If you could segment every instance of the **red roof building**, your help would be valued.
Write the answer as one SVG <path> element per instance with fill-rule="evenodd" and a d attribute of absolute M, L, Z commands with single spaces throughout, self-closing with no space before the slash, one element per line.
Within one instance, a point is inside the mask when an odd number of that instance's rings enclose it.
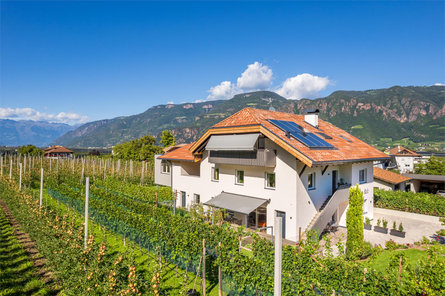
<path fill-rule="evenodd" d="M 69 149 L 62 146 L 53 146 L 45 149 L 44 150 L 44 155 L 45 157 L 56 158 L 68 158 L 72 157 L 73 153 L 73 151 Z"/>

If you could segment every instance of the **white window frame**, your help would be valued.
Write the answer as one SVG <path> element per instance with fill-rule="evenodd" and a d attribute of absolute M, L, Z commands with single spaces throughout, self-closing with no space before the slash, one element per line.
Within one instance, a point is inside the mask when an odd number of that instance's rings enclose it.
<path fill-rule="evenodd" d="M 194 193 L 193 200 L 195 204 L 199 204 L 200 202 L 200 194 L 198 194 Z M 198 202 L 197 200 L 198 198 Z"/>
<path fill-rule="evenodd" d="M 238 185 L 244 185 L 245 181 L 245 175 L 244 170 L 236 170 L 235 173 L 235 184 Z M 241 172 L 242 172 L 243 176 L 243 181 L 241 182 L 239 182 L 238 177 L 238 173 Z"/>
<path fill-rule="evenodd" d="M 218 182 L 219 182 L 220 177 L 220 173 L 219 168 L 215 167 L 212 167 L 211 172 L 211 181 Z M 216 180 L 215 176 L 215 173 L 216 169 L 218 172 L 218 177 Z"/>
<path fill-rule="evenodd" d="M 276 174 L 274 172 L 270 173 L 269 172 L 265 172 L 265 188 L 268 189 L 273 189 L 273 191 L 276 187 Z M 275 176 L 274 179 L 274 186 L 272 187 L 273 186 L 268 186 L 268 177 L 269 175 L 273 175 Z"/>
<path fill-rule="evenodd" d="M 165 160 L 162 160 L 161 163 L 161 173 L 166 174 L 170 174 L 171 170 L 171 168 L 169 162 Z M 167 171 L 164 170 L 164 168 L 167 168 Z"/>
<path fill-rule="evenodd" d="M 310 173 L 308 175 L 307 189 L 310 190 L 315 190 L 316 188 L 316 173 L 314 172 Z M 309 177 L 312 176 L 312 185 L 313 186 L 309 187 Z"/>
<path fill-rule="evenodd" d="M 362 184 L 367 183 L 367 170 L 365 167 L 364 169 L 360 169 L 359 172 L 359 184 Z M 361 174 L 363 171 L 363 178 L 365 179 L 361 180 Z"/>

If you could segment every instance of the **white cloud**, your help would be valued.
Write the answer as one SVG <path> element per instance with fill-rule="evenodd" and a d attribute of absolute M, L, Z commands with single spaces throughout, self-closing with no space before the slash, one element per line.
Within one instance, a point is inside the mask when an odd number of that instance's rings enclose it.
<path fill-rule="evenodd" d="M 434 86 L 445 86 L 445 84 L 441 83 L 435 83 Z"/>
<path fill-rule="evenodd" d="M 248 65 L 247 69 L 240 75 L 242 76 L 237 78 L 237 88 L 244 91 L 264 89 L 268 88 L 272 82 L 273 73 L 271 69 L 266 65 L 264 65 L 256 61 L 252 64 Z"/>
<path fill-rule="evenodd" d="M 235 94 L 251 91 L 260 90 L 272 90 L 289 99 L 300 99 L 304 97 L 312 98 L 333 82 L 326 77 L 321 77 L 306 73 L 301 74 L 288 78 L 282 83 L 280 87 L 271 87 L 273 78 L 273 71 L 268 66 L 256 61 L 252 64 L 248 65 L 246 70 L 237 79 L 236 84 L 229 81 L 224 81 L 208 90 L 209 94 L 206 100 L 228 99 L 232 98 Z M 204 100 L 198 100 L 194 102 L 201 102 Z"/>
<path fill-rule="evenodd" d="M 31 108 L 0 108 L 0 119 L 28 120 L 39 121 L 44 121 L 60 123 L 75 124 L 84 123 L 90 119 L 86 116 L 75 113 L 71 113 L 61 112 L 57 114 L 51 114 L 40 112 Z"/>
<path fill-rule="evenodd" d="M 223 81 L 218 85 L 210 88 L 208 92 L 210 93 L 207 98 L 209 100 L 229 99 L 235 94 L 235 90 L 231 82 L 229 81 Z"/>
<path fill-rule="evenodd" d="M 298 100 L 304 97 L 311 97 L 315 95 L 320 91 L 325 89 L 330 83 L 329 77 L 321 77 L 313 75 L 307 73 L 303 73 L 285 80 L 281 87 L 276 90 L 277 93 L 286 98 Z"/>

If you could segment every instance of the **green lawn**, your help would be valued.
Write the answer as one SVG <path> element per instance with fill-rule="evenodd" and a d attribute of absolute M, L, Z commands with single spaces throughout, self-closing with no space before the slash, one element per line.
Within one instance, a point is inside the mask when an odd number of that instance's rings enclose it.
<path fill-rule="evenodd" d="M 414 267 L 418 264 L 419 260 L 423 259 L 427 259 L 428 253 L 427 255 L 427 250 L 411 249 L 407 249 L 403 250 L 396 250 L 392 251 L 386 250 L 379 254 L 378 257 L 371 261 L 370 262 L 370 266 L 381 272 L 385 273 L 389 265 L 391 258 L 394 254 L 401 253 L 405 255 L 407 263 Z M 438 246 L 440 254 L 445 254 L 445 246 Z M 441 257 L 441 260 L 445 260 L 445 257 Z"/>
<path fill-rule="evenodd" d="M 19 244 L 13 232 L 13 229 L 5 215 L 4 211 L 0 208 L 0 296 L 13 295 L 46 295 L 53 294 L 51 288 L 45 287 L 45 284 L 37 277 L 37 270 L 20 243 Z"/>

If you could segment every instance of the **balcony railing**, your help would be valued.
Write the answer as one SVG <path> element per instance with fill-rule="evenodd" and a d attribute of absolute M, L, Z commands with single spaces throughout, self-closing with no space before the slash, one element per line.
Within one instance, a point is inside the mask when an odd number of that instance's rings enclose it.
<path fill-rule="evenodd" d="M 248 151 L 210 151 L 209 158 L 209 163 L 224 164 L 245 165 L 248 166 L 255 166 L 274 167 L 276 164 L 276 155 L 273 150 L 265 149 L 258 149 L 260 150 Z"/>

